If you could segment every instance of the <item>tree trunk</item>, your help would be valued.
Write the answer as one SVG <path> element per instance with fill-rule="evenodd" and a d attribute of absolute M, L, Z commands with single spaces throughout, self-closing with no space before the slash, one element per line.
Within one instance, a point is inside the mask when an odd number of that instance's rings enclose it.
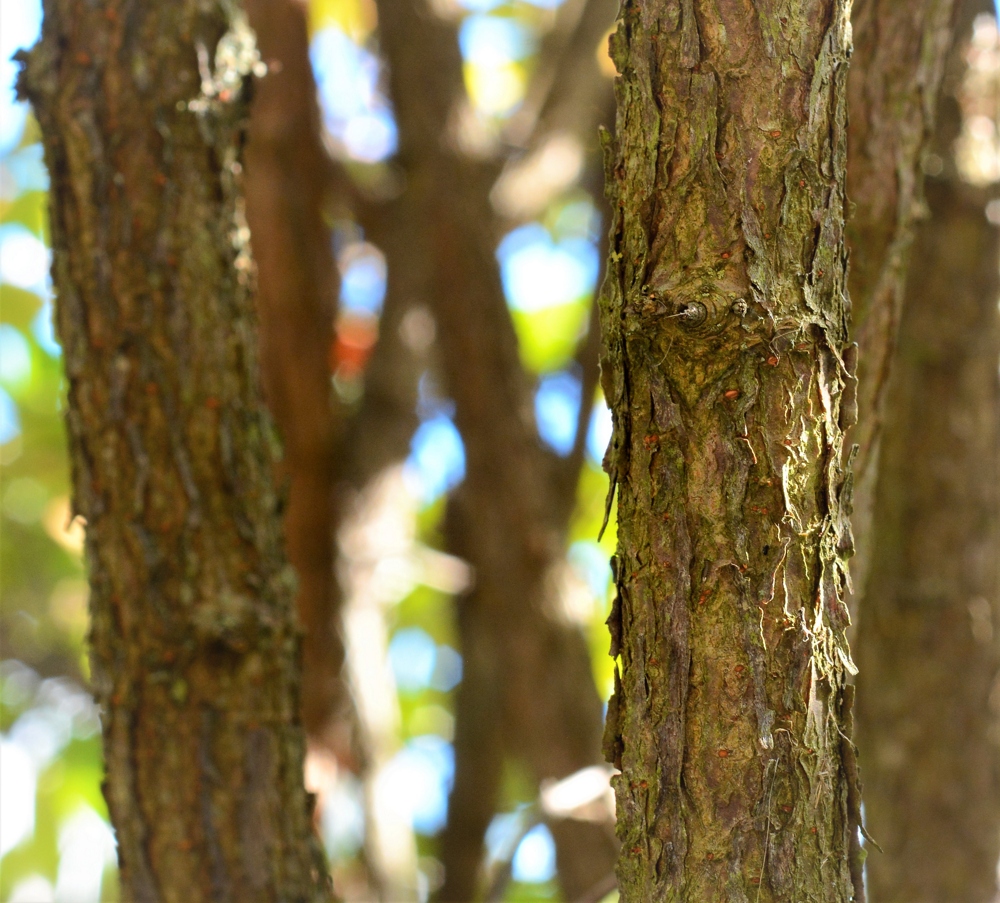
<path fill-rule="evenodd" d="M 605 747 L 623 772 L 615 780 L 622 851 L 617 872 L 622 901 L 846 901 L 863 899 L 856 765 L 850 735 L 852 689 L 844 685 L 852 666 L 844 633 L 849 618 L 842 600 L 851 539 L 843 496 L 850 489 L 841 464 L 842 434 L 853 412 L 843 229 L 846 136 L 847 4 L 839 0 L 745 5 L 625 1 L 611 49 L 618 68 L 618 135 L 608 163 L 614 222 L 603 308 L 605 393 L 612 407 L 615 431 L 605 463 L 618 494 L 617 599 L 611 616 L 612 654 L 621 656 L 621 676 L 609 709 Z"/>
<path fill-rule="evenodd" d="M 452 551 L 469 560 L 475 571 L 475 589 L 459 600 L 459 626 L 465 667 L 456 710 L 456 773 L 443 845 L 446 879 L 438 897 L 450 903 L 475 899 L 483 854 L 483 836 L 496 809 L 502 761 L 511 754 L 523 760 L 536 780 L 562 778 L 600 758 L 600 701 L 594 684 L 586 642 L 578 627 L 560 622 L 553 573 L 563 562 L 566 526 L 572 506 L 561 501 L 566 485 L 572 495 L 575 480 L 552 481 L 553 466 L 540 445 L 531 416 L 530 387 L 522 366 L 495 256 L 497 229 L 489 198 L 496 169 L 461 151 L 461 104 L 465 99 L 455 27 L 437 20 L 429 7 L 406 0 L 379 2 L 380 35 L 390 68 L 390 85 L 399 127 L 401 164 L 407 168 L 407 200 L 423 212 L 408 243 L 420 261 L 430 261 L 425 292 L 435 316 L 446 387 L 456 404 L 456 422 L 466 445 L 466 477 L 450 509 L 448 531 Z M 579 898 L 608 875 L 614 859 L 614 840 L 602 825 L 564 820 L 553 824 L 560 884 L 567 899 Z"/>
<path fill-rule="evenodd" d="M 248 0 L 245 6 L 269 72 L 255 87 L 247 152 L 246 205 L 258 275 L 257 307 L 261 326 L 261 363 L 266 400 L 281 434 L 284 455 L 276 477 L 289 486 L 284 519 L 288 557 L 298 576 L 297 608 L 304 628 L 302 708 L 303 723 L 310 738 L 334 752 L 342 762 L 352 760 L 350 702 L 342 675 L 344 652 L 340 629 L 340 593 L 334 575 L 334 474 L 338 424 L 334 417 L 330 363 L 337 284 L 332 237 L 322 215 L 330 190 L 332 164 L 323 146 L 315 83 L 310 63 L 305 5 L 299 0 Z"/>
<path fill-rule="evenodd" d="M 944 177 L 927 182 L 931 219 L 919 230 L 891 378 L 872 531 L 871 565 L 859 624 L 859 732 L 865 754 L 866 812 L 873 834 L 886 853 L 868 858 L 869 885 L 874 903 L 992 903 L 997 893 L 996 865 L 1000 854 L 1000 757 L 996 703 L 1000 617 L 1000 389 L 997 378 L 1000 342 L 997 300 L 1000 295 L 1000 235 L 983 214 L 988 194 L 961 182 L 949 160 Z M 951 139 L 958 129 L 946 121 L 944 132 Z M 958 118 L 953 99 L 946 120 Z"/>
<path fill-rule="evenodd" d="M 27 57 L 20 88 L 35 104 L 51 178 L 51 220 L 58 331 L 65 354 L 75 513 L 86 519 L 91 594 L 93 686 L 102 710 L 107 775 L 105 792 L 118 839 L 124 899 L 138 901 L 309 901 L 329 899 L 322 856 L 310 826 L 311 805 L 302 786 L 303 742 L 298 717 L 298 635 L 292 607 L 293 577 L 284 558 L 272 477 L 271 427 L 260 400 L 250 282 L 252 270 L 239 186 L 240 151 L 247 110 L 243 79 L 256 61 L 252 33 L 232 4 L 122 1 L 96 5 L 75 0 L 46 0 L 42 39 Z"/>
<path fill-rule="evenodd" d="M 851 257 L 849 286 L 852 308 L 852 339 L 858 343 L 858 423 L 848 436 L 846 448 L 859 445 L 854 464 L 853 528 L 857 549 L 850 567 L 855 588 L 861 593 L 865 585 L 885 390 L 899 323 L 915 226 L 923 210 L 923 153 L 932 134 L 946 56 L 951 42 L 956 3 L 952 0 L 856 0 L 851 13 L 855 39 L 848 82 L 850 122 L 848 137 L 848 195 L 853 208 L 846 230 Z M 849 602 L 856 617 L 853 595 Z"/>

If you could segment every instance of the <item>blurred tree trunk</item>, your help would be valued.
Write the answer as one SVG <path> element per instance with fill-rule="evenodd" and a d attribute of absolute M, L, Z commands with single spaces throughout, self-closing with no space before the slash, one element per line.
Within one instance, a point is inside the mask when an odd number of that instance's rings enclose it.
<path fill-rule="evenodd" d="M 927 193 L 932 218 L 919 229 L 888 392 L 871 541 L 871 562 L 859 622 L 859 734 L 865 753 L 866 813 L 874 835 L 886 852 L 868 857 L 868 881 L 874 903 L 992 903 L 997 893 L 996 871 L 1000 850 L 1000 756 L 996 694 L 1000 616 L 1000 390 L 997 377 L 1000 343 L 997 300 L 1000 295 L 1000 235 L 983 214 L 989 193 L 961 181 L 951 153 L 961 119 L 954 96 L 944 97 L 937 151 L 945 163 L 941 177 L 928 179 Z M 957 39 L 953 67 L 961 72 L 971 13 Z"/>
<path fill-rule="evenodd" d="M 322 855 L 311 828 L 311 805 L 302 785 L 303 741 L 298 715 L 299 643 L 273 485 L 271 427 L 259 395 L 250 259 L 240 191 L 239 162 L 246 116 L 243 80 L 256 58 L 251 31 L 229 4 L 122 1 L 98 5 L 72 0 L 46 0 L 41 42 L 28 54 L 20 88 L 36 105 L 51 179 L 51 219 L 57 327 L 65 355 L 75 512 L 86 519 L 91 594 L 93 686 L 102 711 L 108 804 L 118 841 L 124 899 L 132 901 L 318 901 L 330 898 Z"/>
<path fill-rule="evenodd" d="M 498 169 L 462 151 L 464 89 L 455 27 L 437 19 L 429 7 L 406 0 L 385 0 L 379 4 L 380 34 L 390 69 L 390 85 L 400 132 L 400 163 L 406 168 L 406 198 L 420 210 L 407 244 L 418 261 L 428 261 L 426 290 L 438 327 L 438 342 L 447 391 L 456 402 L 456 422 L 466 444 L 466 477 L 449 510 L 448 534 L 452 551 L 469 560 L 475 571 L 475 587 L 459 601 L 459 624 L 464 664 L 456 715 L 456 774 L 442 850 L 446 875 L 440 900 L 475 900 L 483 858 L 483 835 L 496 811 L 503 759 L 511 754 L 526 763 L 536 781 L 563 777 L 600 760 L 600 702 L 593 680 L 587 646 L 580 630 L 560 617 L 557 572 L 564 558 L 565 534 L 576 483 L 574 473 L 553 479 L 558 470 L 540 445 L 533 423 L 530 387 L 522 366 L 495 256 L 498 227 L 488 198 Z M 566 820 L 553 823 L 560 883 L 568 900 L 579 898 L 607 876 L 614 860 L 614 841 L 603 825 Z M 569 465 L 579 471 L 583 446 Z"/>
<path fill-rule="evenodd" d="M 853 375 L 848 351 L 844 224 L 848 28 L 845 2 L 822 0 L 793 5 L 759 0 L 753 8 L 625 0 L 611 48 L 618 70 L 618 124 L 608 175 L 615 218 L 603 307 L 605 393 L 615 420 L 606 466 L 618 493 L 617 600 L 611 616 L 612 653 L 621 656 L 620 682 L 609 708 L 605 747 L 622 772 L 615 780 L 622 851 L 617 870 L 622 901 L 808 900 L 838 903 L 863 899 L 858 831 L 859 803 L 851 729 L 847 611 L 842 599 L 852 539 L 843 499 L 842 430 L 851 423 Z"/>
<path fill-rule="evenodd" d="M 341 595 L 334 574 L 334 478 L 338 423 L 334 416 L 330 363 L 337 284 L 332 237 L 322 215 L 330 197 L 331 163 L 323 144 L 315 83 L 309 57 L 306 5 L 300 0 L 248 0 L 245 7 L 269 73 L 256 84 L 246 156 L 246 206 L 258 276 L 257 302 L 261 328 L 261 361 L 265 395 L 282 437 L 283 456 L 276 478 L 289 486 L 284 518 L 287 552 L 298 578 L 297 607 L 304 630 L 302 706 L 303 724 L 310 738 L 334 752 L 342 763 L 352 761 L 350 703 L 343 677 L 344 650 L 340 627 Z"/>
<path fill-rule="evenodd" d="M 848 197 L 853 207 L 846 231 L 850 253 L 849 291 L 851 300 L 852 339 L 858 343 L 858 424 L 849 434 L 844 448 L 859 447 L 854 461 L 853 528 L 857 550 L 850 566 L 854 585 L 859 594 L 865 585 L 885 391 L 903 303 L 907 270 L 915 227 L 924 209 L 922 157 L 932 133 L 946 56 L 951 43 L 957 3 L 951 0 L 857 0 L 852 9 L 854 44 L 849 78 Z M 856 617 L 856 596 L 848 600 Z"/>

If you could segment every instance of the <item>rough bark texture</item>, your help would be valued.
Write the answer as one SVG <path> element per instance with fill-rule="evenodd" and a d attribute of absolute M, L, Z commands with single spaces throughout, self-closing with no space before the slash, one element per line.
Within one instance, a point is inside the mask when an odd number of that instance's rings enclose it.
<path fill-rule="evenodd" d="M 246 157 L 246 206 L 258 276 L 257 304 L 261 328 L 261 363 L 266 398 L 281 435 L 284 455 L 277 476 L 280 483 L 287 483 L 288 499 L 284 515 L 287 552 L 298 578 L 297 607 L 304 630 L 302 706 L 303 722 L 309 737 L 333 750 L 342 761 L 351 759 L 350 703 L 342 675 L 344 652 L 339 626 L 341 597 L 334 575 L 334 475 L 337 432 L 331 389 L 330 359 L 337 284 L 331 234 L 322 215 L 329 191 L 331 162 L 323 147 L 315 84 L 309 58 L 306 7 L 300 0 L 248 0 L 247 13 L 269 72 L 256 85 Z"/>
<path fill-rule="evenodd" d="M 443 846 L 446 879 L 439 898 L 451 903 L 476 899 L 485 830 L 495 811 L 503 757 L 520 756 L 537 779 L 564 777 L 600 758 L 600 705 L 582 632 L 559 619 L 554 571 L 563 558 L 565 523 L 558 522 L 569 506 L 553 503 L 552 463 L 541 447 L 534 429 L 528 380 L 522 368 L 494 254 L 497 237 L 489 197 L 495 170 L 460 151 L 457 130 L 463 87 L 460 57 L 454 27 L 436 19 L 429 8 L 403 0 L 387 0 L 379 4 L 380 33 L 390 68 L 390 85 L 400 133 L 400 162 L 407 171 L 407 194 L 423 213 L 410 242 L 430 264 L 426 292 L 435 315 L 446 389 L 456 402 L 456 422 L 466 444 L 466 478 L 448 514 L 452 551 L 468 559 L 475 569 L 475 588 L 459 602 L 459 621 L 465 672 L 458 694 L 456 724 L 456 774 Z M 560 882 L 568 899 L 578 898 L 603 879 L 614 863 L 613 840 L 601 825 L 564 821 L 554 824 Z"/>
<path fill-rule="evenodd" d="M 996 869 L 1000 851 L 1000 756 L 996 691 L 1000 621 L 1000 388 L 997 377 L 1000 344 L 999 291 L 1000 236 L 983 215 L 988 193 L 962 184 L 949 162 L 944 177 L 927 181 L 931 218 L 918 232 L 888 395 L 872 533 L 870 574 L 861 608 L 859 630 L 859 737 L 865 753 L 866 813 L 873 835 L 886 852 L 868 857 L 869 888 L 873 903 L 991 903 L 997 895 Z M 940 149 L 945 153 L 957 130 L 955 102 L 948 98 Z"/>
<path fill-rule="evenodd" d="M 848 134 L 848 197 L 852 207 L 846 232 L 851 256 L 849 287 L 852 306 L 852 339 L 859 344 L 858 425 L 847 438 L 847 447 L 859 445 L 854 464 L 855 487 L 852 523 L 858 550 L 851 565 L 854 584 L 860 591 L 865 583 L 885 389 L 900 316 L 915 225 L 924 212 L 922 155 L 933 132 L 934 119 L 957 4 L 952 0 L 856 0 L 851 13 L 855 41 L 848 84 L 850 123 Z"/>
<path fill-rule="evenodd" d="M 329 899 L 322 856 L 311 830 L 309 801 L 302 785 L 303 741 L 298 719 L 298 637 L 292 605 L 293 578 L 282 551 L 276 495 L 273 488 L 271 428 L 257 386 L 255 325 L 249 284 L 252 268 L 241 210 L 239 160 L 246 115 L 243 80 L 255 57 L 253 37 L 237 9 L 229 3 L 47 0 L 41 41 L 28 57 L 20 88 L 36 105 L 51 179 L 51 219 L 57 327 L 65 355 L 75 512 L 87 520 L 87 557 L 91 586 L 93 688 L 101 706 L 107 774 L 105 792 L 119 845 L 123 898 L 132 901 L 312 901 Z"/>
<path fill-rule="evenodd" d="M 617 139 L 609 155 L 609 192 L 616 213 L 603 307 L 605 393 L 612 406 L 615 430 L 605 464 L 618 493 L 617 601 L 611 616 L 612 654 L 621 656 L 621 677 L 609 710 L 605 749 L 623 771 L 615 780 L 622 851 L 617 871 L 622 901 L 845 901 L 862 898 L 856 766 L 849 735 L 851 694 L 843 593 L 852 539 L 845 509 L 849 485 L 841 465 L 842 429 L 851 424 L 853 364 L 847 345 L 848 310 L 843 236 L 848 42 L 847 4 L 838 0 L 790 3 L 626 2 L 611 47 L 619 71 Z"/>

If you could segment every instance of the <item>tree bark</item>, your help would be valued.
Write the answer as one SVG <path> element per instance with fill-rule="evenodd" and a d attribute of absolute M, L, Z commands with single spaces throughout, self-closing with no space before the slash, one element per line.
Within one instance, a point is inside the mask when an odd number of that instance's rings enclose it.
<path fill-rule="evenodd" d="M 615 215 L 603 307 L 605 393 L 613 409 L 614 434 L 605 463 L 618 494 L 617 600 L 611 616 L 612 654 L 621 657 L 621 675 L 608 715 L 606 750 L 623 771 L 615 780 L 622 852 L 617 870 L 622 901 L 800 900 L 841 902 L 863 899 L 856 765 L 850 731 L 852 693 L 843 596 L 851 538 L 844 497 L 850 488 L 841 462 L 843 429 L 850 425 L 853 403 L 843 231 L 846 144 L 847 4 L 834 0 L 788 4 L 643 3 L 625 0 L 612 44 L 619 107 L 616 142 L 609 156 L 609 189 Z"/>
<path fill-rule="evenodd" d="M 872 533 L 871 564 L 859 624 L 859 737 L 865 753 L 866 813 L 874 836 L 886 852 L 868 858 L 868 885 L 875 903 L 992 903 L 997 893 L 996 869 L 1000 851 L 1000 757 L 996 695 L 1000 613 L 1000 401 L 996 364 L 1000 358 L 1000 322 L 998 318 L 1000 235 L 983 214 L 989 193 L 962 183 L 949 159 L 944 177 L 928 179 L 931 219 L 919 229 L 889 388 Z M 958 129 L 955 99 L 947 98 L 940 148 L 945 155 Z M 956 49 L 965 50 L 964 31 Z"/>
<path fill-rule="evenodd" d="M 340 628 L 340 594 L 334 571 L 334 469 L 339 430 L 333 404 L 330 363 L 337 284 L 332 237 L 322 215 L 330 196 L 332 163 L 323 146 L 315 83 L 310 63 L 305 5 L 299 0 L 248 0 L 245 7 L 269 73 L 255 87 L 246 158 L 246 206 L 258 276 L 257 306 L 261 329 L 260 352 L 265 396 L 282 438 L 283 457 L 277 472 L 278 483 L 287 483 L 288 498 L 284 516 L 287 553 L 298 577 L 297 608 L 304 629 L 302 707 L 303 722 L 309 736 L 345 762 L 352 761 L 350 702 L 342 674 L 344 651 Z"/>
<path fill-rule="evenodd" d="M 419 258 L 429 262 L 426 293 L 435 316 L 446 387 L 456 404 L 456 422 L 466 445 L 466 478 L 450 508 L 448 532 L 452 550 L 474 565 L 475 589 L 459 600 L 459 624 L 464 664 L 456 711 L 456 776 L 442 848 L 446 877 L 438 898 L 450 902 L 476 899 L 485 831 L 496 809 L 502 761 L 512 754 L 527 764 L 535 779 L 560 778 L 598 761 L 600 754 L 600 705 L 582 632 L 559 619 L 553 574 L 563 561 L 566 523 L 570 508 L 553 497 L 553 463 L 540 446 L 533 422 L 528 378 L 523 370 L 495 256 L 496 223 L 489 199 L 496 169 L 461 152 L 459 106 L 464 100 L 461 61 L 454 27 L 436 19 L 430 8 L 404 0 L 385 0 L 379 4 L 380 34 L 390 69 L 390 84 L 400 135 L 400 163 L 406 168 L 408 197 L 423 213 L 409 243 Z M 553 824 L 560 882 L 567 900 L 579 898 L 608 875 L 614 859 L 614 841 L 601 825 L 564 820 Z"/>
<path fill-rule="evenodd" d="M 75 513 L 87 520 L 86 552 L 91 584 L 91 655 L 94 689 L 102 710 L 108 805 L 118 838 L 123 898 L 138 901 L 316 901 L 330 899 L 323 858 L 310 826 L 311 804 L 302 786 L 303 740 L 298 718 L 298 635 L 292 605 L 293 578 L 284 557 L 273 483 L 271 427 L 260 398 L 250 284 L 252 271 L 240 192 L 240 154 L 247 111 L 244 79 L 256 61 L 253 37 L 237 7 L 226 3 L 46 0 L 42 39 L 26 58 L 20 89 L 33 101 L 42 130 L 51 183 L 50 207 L 57 328 L 65 355 Z"/>

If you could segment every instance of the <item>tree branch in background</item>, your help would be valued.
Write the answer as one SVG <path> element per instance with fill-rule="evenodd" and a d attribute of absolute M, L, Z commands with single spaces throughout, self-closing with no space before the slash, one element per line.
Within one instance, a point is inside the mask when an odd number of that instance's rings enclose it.
<path fill-rule="evenodd" d="M 503 216 L 513 220 L 525 220 L 537 215 L 561 193 L 578 181 L 591 157 L 600 156 L 597 137 L 599 124 L 613 121 L 614 112 L 610 60 L 607 69 L 602 69 L 598 56 L 605 48 L 604 39 L 613 24 L 618 4 L 613 0 L 568 0 L 559 10 L 559 18 L 574 16 L 573 25 L 554 30 L 549 46 L 543 45 L 537 72 L 529 85 L 526 99 L 509 124 L 506 137 L 515 144 L 525 146 L 525 152 L 508 160 L 492 192 L 493 205 Z"/>
<path fill-rule="evenodd" d="M 286 548 L 298 578 L 297 607 L 304 630 L 302 708 L 304 725 L 311 740 L 333 752 L 341 763 L 352 761 L 350 703 L 342 674 L 344 650 L 340 629 L 341 594 L 334 575 L 334 476 L 338 429 L 332 396 L 330 359 L 337 292 L 337 278 L 330 231 L 322 215 L 329 197 L 331 162 L 324 149 L 315 84 L 309 57 L 306 5 L 298 0 L 247 0 L 246 9 L 269 73 L 256 84 L 246 159 L 246 204 L 258 273 L 257 302 L 261 336 L 261 359 L 265 396 L 281 434 L 284 454 L 276 476 L 289 487 L 284 519 Z"/>
<path fill-rule="evenodd" d="M 495 258 L 495 226 L 489 200 L 492 170 L 460 153 L 455 113 L 464 96 L 460 57 L 454 28 L 434 19 L 429 9 L 405 0 L 386 0 L 379 4 L 380 33 L 390 70 L 390 81 L 400 136 L 400 161 L 407 171 L 407 193 L 422 212 L 409 240 L 432 265 L 429 288 L 446 386 L 456 405 L 456 422 L 466 444 L 466 477 L 449 510 L 448 532 L 453 551 L 470 562 L 475 570 L 475 587 L 459 601 L 459 622 L 465 665 L 457 702 L 455 782 L 443 844 L 446 878 L 439 897 L 444 900 L 475 899 L 483 850 L 483 836 L 495 809 L 503 754 L 519 756 L 537 779 L 563 776 L 599 760 L 601 716 L 586 645 L 579 629 L 560 621 L 555 573 L 563 561 L 565 525 L 554 523 L 550 469 L 534 429 L 529 384 L 523 369 Z M 573 900 L 606 876 L 613 860 L 613 842 L 602 825 L 567 821 L 554 824 L 560 881 L 568 898 Z"/>
<path fill-rule="evenodd" d="M 86 518 L 93 688 L 101 709 L 106 773 L 104 791 L 117 836 L 123 900 L 323 901 L 331 898 L 321 849 L 311 828 L 312 805 L 303 787 L 304 740 L 299 721 L 298 631 L 272 476 L 271 424 L 259 392 L 250 259 L 239 174 L 247 113 L 243 80 L 257 64 L 253 35 L 233 4 L 116 2 L 97 5 L 79 0 L 45 0 L 42 39 L 27 57 L 19 88 L 36 106 L 51 180 L 50 204 L 57 327 L 66 366 L 74 513 Z"/>
<path fill-rule="evenodd" d="M 849 110 L 848 197 L 854 207 L 846 228 L 851 257 L 849 286 L 852 308 L 852 339 L 859 344 L 857 371 L 857 426 L 849 433 L 845 447 L 860 446 L 854 465 L 854 510 L 852 522 L 857 549 L 851 567 L 856 593 L 864 589 L 885 389 L 901 311 L 914 228 L 923 211 L 923 153 L 933 133 L 934 118 L 956 7 L 955 0 L 857 0 L 851 13 L 855 45 L 848 82 Z"/>
<path fill-rule="evenodd" d="M 858 731 L 864 757 L 867 819 L 885 854 L 868 858 L 868 883 L 876 903 L 947 902 L 991 903 L 997 894 L 996 865 L 1000 852 L 1000 759 L 997 747 L 996 679 L 1000 662 L 1000 393 L 997 382 L 1000 336 L 997 301 L 1000 291 L 1000 236 L 983 212 L 994 191 L 963 182 L 955 163 L 954 146 L 962 116 L 950 91 L 942 100 L 935 159 L 939 175 L 928 179 L 927 192 L 931 215 L 918 232 L 888 389 L 871 539 L 869 574 L 860 608 Z M 1000 50 L 991 16 L 981 28 L 979 53 L 993 93 Z M 964 4 L 963 27 L 958 31 L 951 69 L 961 74 L 972 12 L 990 10 L 989 4 Z"/>

